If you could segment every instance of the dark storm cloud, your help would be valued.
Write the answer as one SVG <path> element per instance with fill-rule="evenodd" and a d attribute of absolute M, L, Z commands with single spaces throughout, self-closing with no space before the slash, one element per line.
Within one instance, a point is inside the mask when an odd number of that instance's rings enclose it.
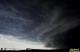
<path fill-rule="evenodd" d="M 18 36 L 24 36 L 21 38 L 27 38 L 30 37 L 28 38 L 33 37 L 37 38 L 34 36 L 38 35 L 34 33 L 33 35 L 31 32 L 35 27 L 36 29 L 36 25 L 37 26 L 41 23 L 42 19 L 43 18 L 39 16 L 40 12 L 39 13 L 39 9 L 37 9 L 37 7 L 31 5 L 35 4 L 31 1 L 26 0 L 28 1 L 25 2 L 25 0 L 24 1 L 20 1 L 16 0 L 18 1 L 15 1 L 11 0 L 13 1 L 7 0 L 3 1 L 5 0 L 1 0 L 0 3 L 0 21 L 1 21 L 0 25 L 1 23 L 0 28 L 0 33 L 9 34 L 15 35 Z"/>
<path fill-rule="evenodd" d="M 28 39 L 33 41 L 33 40 L 37 41 L 41 41 L 45 43 L 47 47 L 59 47 L 57 46 L 64 47 L 68 47 L 65 45 L 68 45 L 64 42 L 67 42 L 66 39 L 69 39 L 65 37 L 66 35 L 63 33 L 67 31 L 68 31 L 68 30 L 73 28 L 79 25 L 80 25 L 79 21 L 80 22 L 79 14 L 78 11 L 79 13 L 78 7 L 74 6 L 74 4 L 72 3 L 70 4 L 66 2 L 68 1 L 62 1 L 56 0 L 58 1 L 52 0 L 54 1 L 48 0 L 44 1 L 46 0 L 14 0 L 16 1 L 12 0 L 0 0 L 0 33 L 5 34 L 12 34 L 14 36 L 19 36 L 23 39 Z M 68 37 L 70 36 L 67 35 Z"/>

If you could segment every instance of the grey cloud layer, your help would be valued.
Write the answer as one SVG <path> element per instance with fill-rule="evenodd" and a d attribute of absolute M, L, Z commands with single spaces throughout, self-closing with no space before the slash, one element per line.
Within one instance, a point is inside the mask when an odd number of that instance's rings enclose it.
<path fill-rule="evenodd" d="M 60 34 L 79 25 L 80 25 L 80 18 L 79 20 L 78 16 L 79 18 L 78 13 L 79 15 L 78 11 L 75 9 L 71 9 L 73 8 L 69 9 L 68 7 L 69 5 L 63 1 L 52 1 L 36 0 L 15 0 L 17 1 L 11 0 L 4 0 L 6 1 L 2 0 L 4 1 L 1 0 L 0 3 L 0 33 L 4 33 L 2 34 L 6 33 L 11 34 L 16 36 L 20 36 L 23 39 L 28 39 L 34 41 L 32 40 L 38 41 L 42 41 L 46 44 L 48 44 L 48 42 L 52 42 L 54 42 L 55 38 L 55 35 L 59 34 L 60 32 Z M 52 44 L 50 43 L 52 47 L 53 46 L 54 47 L 53 45 L 55 44 L 53 43 Z M 62 35 L 61 35 L 62 37 L 64 36 Z M 78 14 L 76 14 L 77 12 Z"/>

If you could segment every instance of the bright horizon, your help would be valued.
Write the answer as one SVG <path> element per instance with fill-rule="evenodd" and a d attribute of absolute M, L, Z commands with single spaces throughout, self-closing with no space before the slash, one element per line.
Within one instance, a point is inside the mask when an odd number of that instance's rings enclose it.
<path fill-rule="evenodd" d="M 8 36 L 0 34 L 0 48 L 13 48 L 17 50 L 29 48 L 34 49 L 50 49 L 52 48 L 47 48 L 44 46 L 45 45 L 40 42 L 33 42 L 26 40 L 27 41 L 19 39 L 17 37 L 6 35 Z"/>

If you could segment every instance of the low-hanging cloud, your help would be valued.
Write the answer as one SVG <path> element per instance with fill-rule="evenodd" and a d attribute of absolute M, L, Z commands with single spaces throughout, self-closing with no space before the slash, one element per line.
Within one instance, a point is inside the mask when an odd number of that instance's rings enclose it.
<path fill-rule="evenodd" d="M 21 41 L 22 40 L 27 40 L 25 41 L 26 43 L 28 39 L 28 41 L 37 42 L 42 42 L 42 44 L 46 47 L 57 48 L 55 47 L 59 48 L 64 47 L 62 48 L 68 47 L 66 41 L 67 43 L 66 39 L 69 39 L 64 36 L 68 36 L 70 39 L 71 40 L 70 36 L 65 34 L 66 31 L 67 33 L 67 31 L 76 27 L 80 25 L 79 21 L 80 22 L 79 14 L 78 11 L 80 10 L 77 10 L 77 6 L 75 10 L 73 7 L 76 7 L 72 5 L 74 4 L 67 5 L 69 4 L 65 2 L 68 2 L 66 1 L 54 1 L 56 0 L 52 1 L 38 0 L 30 0 L 30 1 L 28 0 L 24 1 L 26 0 L 21 1 L 17 0 L 16 1 L 10 0 L 7 1 L 8 0 L 2 1 L 0 3 L 0 34 L 4 35 L 5 36 L 10 36 L 10 35 L 12 36 L 19 37 Z M 71 6 L 71 8 L 68 7 Z M 20 44 L 21 45 L 24 43 Z M 24 45 L 23 47 L 25 47 Z"/>

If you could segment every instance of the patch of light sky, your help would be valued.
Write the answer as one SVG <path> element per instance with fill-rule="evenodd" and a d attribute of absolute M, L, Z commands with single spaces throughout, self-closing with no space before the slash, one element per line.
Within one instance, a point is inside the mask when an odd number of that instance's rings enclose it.
<path fill-rule="evenodd" d="M 13 48 L 17 50 L 22 50 L 27 48 L 36 49 L 52 49 L 50 48 L 46 48 L 43 43 L 39 42 L 34 42 L 26 40 L 23 40 L 16 37 L 10 35 L 6 35 L 0 34 L 0 48 Z"/>

